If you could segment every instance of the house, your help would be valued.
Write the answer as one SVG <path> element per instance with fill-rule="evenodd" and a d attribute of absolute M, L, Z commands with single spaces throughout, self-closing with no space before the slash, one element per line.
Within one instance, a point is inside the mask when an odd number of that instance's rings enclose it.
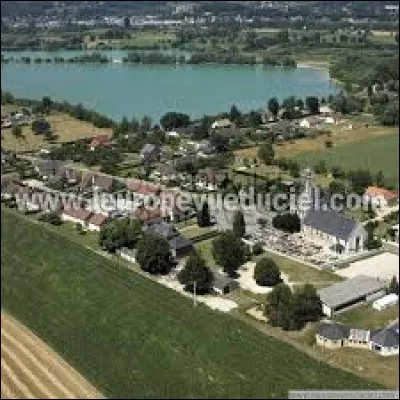
<path fill-rule="evenodd" d="M 325 124 L 333 124 L 335 123 L 335 119 L 333 117 L 329 116 L 325 118 L 324 121 Z"/>
<path fill-rule="evenodd" d="M 226 128 L 230 128 L 234 126 L 234 124 L 228 119 L 227 118 L 223 119 L 217 120 L 212 123 L 211 128 L 215 130 L 216 129 Z"/>
<path fill-rule="evenodd" d="M 202 169 L 204 170 L 199 170 L 197 174 L 195 179 L 196 185 L 199 189 L 205 189 L 209 191 L 214 191 L 219 189 L 223 184 L 227 182 L 228 176 L 227 172 L 223 171 L 217 171 L 210 169 Z"/>
<path fill-rule="evenodd" d="M 367 205 L 370 201 L 373 206 L 378 208 L 387 207 L 388 205 L 392 205 L 398 201 L 399 196 L 399 192 L 389 190 L 384 188 L 373 186 L 369 186 L 366 190 L 363 196 L 363 200 Z"/>
<path fill-rule="evenodd" d="M 111 142 L 110 138 L 106 135 L 98 135 L 93 137 L 89 145 L 89 149 L 92 151 L 100 147 L 110 147 L 112 143 Z"/>
<path fill-rule="evenodd" d="M 215 151 L 215 149 L 210 140 L 206 139 L 200 141 L 198 149 L 198 155 L 201 156 L 208 156 L 214 153 Z"/>
<path fill-rule="evenodd" d="M 1 200 L 9 200 L 14 198 L 19 189 L 19 186 L 15 184 L 12 180 L 7 177 L 2 177 L 1 180 Z"/>
<path fill-rule="evenodd" d="M 144 145 L 140 152 L 140 157 L 143 162 L 153 162 L 160 161 L 161 155 L 161 146 L 157 144 L 149 144 L 149 143 Z"/>
<path fill-rule="evenodd" d="M 178 258 L 186 255 L 194 250 L 193 244 L 190 240 L 185 238 L 182 235 L 178 234 L 169 239 L 168 242 L 172 255 L 176 258 Z"/>
<path fill-rule="evenodd" d="M 371 350 L 383 356 L 399 355 L 399 326 L 398 322 L 393 325 L 387 327 L 371 335 Z"/>
<path fill-rule="evenodd" d="M 115 182 L 113 177 L 105 175 L 95 174 L 97 175 L 93 175 L 92 180 L 93 189 L 107 192 L 111 192 L 113 190 Z"/>
<path fill-rule="evenodd" d="M 136 263 L 136 251 L 125 247 L 123 247 L 121 248 L 116 250 L 116 253 L 124 259 L 132 263 Z"/>
<path fill-rule="evenodd" d="M 332 115 L 333 114 L 333 110 L 328 106 L 324 105 L 325 106 L 321 106 L 319 110 L 321 116 L 328 117 Z"/>
<path fill-rule="evenodd" d="M 332 349 L 341 348 L 345 343 L 349 334 L 350 329 L 343 325 L 336 323 L 322 323 L 319 327 L 316 334 L 316 342 L 318 345 L 326 347 Z"/>
<path fill-rule="evenodd" d="M 333 322 L 335 323 L 321 323 L 316 333 L 316 342 L 318 345 L 326 347 L 330 349 L 336 349 L 344 347 L 350 347 L 371 350 L 383 356 L 398 355 L 399 353 L 399 331 L 398 322 L 385 328 L 374 331 L 350 328 L 341 324 Z"/>
<path fill-rule="evenodd" d="M 307 129 L 311 127 L 311 126 L 310 122 L 306 119 L 304 119 L 300 121 L 299 125 L 300 127 L 305 128 Z"/>
<path fill-rule="evenodd" d="M 373 302 L 372 307 L 378 311 L 380 311 L 398 303 L 399 297 L 396 293 L 391 293 Z"/>
<path fill-rule="evenodd" d="M 329 317 L 348 308 L 367 302 L 371 302 L 386 295 L 386 284 L 368 276 L 359 275 L 347 280 L 340 282 L 319 290 L 318 293 L 322 303 L 323 313 Z"/>
<path fill-rule="evenodd" d="M 168 241 L 171 252 L 174 257 L 177 258 L 184 256 L 193 251 L 194 247 L 191 241 L 185 238 L 177 231 L 173 225 L 163 220 L 156 220 L 158 221 L 149 222 L 143 226 L 143 230 L 146 232 L 155 234 L 164 237 Z"/>
<path fill-rule="evenodd" d="M 154 177 L 158 178 L 161 182 L 166 183 L 172 182 L 176 181 L 178 177 L 178 173 L 174 166 L 169 164 L 159 164 L 155 169 L 152 174 Z"/>
<path fill-rule="evenodd" d="M 89 189 L 91 189 L 93 184 L 93 174 L 90 172 L 84 172 L 81 177 L 81 180 L 79 184 L 79 188 L 83 191 Z"/>
<path fill-rule="evenodd" d="M 59 171 L 62 166 L 62 162 L 55 160 L 36 160 L 32 162 L 35 170 L 43 180 L 50 180 L 55 177 L 57 177 L 57 175 Z"/>
<path fill-rule="evenodd" d="M 309 210 L 302 222 L 302 231 L 308 240 L 312 241 L 329 248 L 340 254 L 352 252 L 361 252 L 364 248 L 364 243 L 367 237 L 367 233 L 362 223 L 351 219 L 333 210 Z"/>
<path fill-rule="evenodd" d="M 87 229 L 91 231 L 100 231 L 100 230 L 107 222 L 109 218 L 105 215 L 100 213 L 96 213 L 91 215 L 87 221 Z"/>
<path fill-rule="evenodd" d="M 63 221 L 67 221 L 81 224 L 82 227 L 87 228 L 88 226 L 88 222 L 91 216 L 92 216 L 92 212 L 82 208 L 65 208 L 61 213 L 61 218 Z"/>
<path fill-rule="evenodd" d="M 232 291 L 239 288 L 239 284 L 235 280 L 228 277 L 224 275 L 216 273 L 213 273 L 213 280 L 211 286 L 213 291 L 221 295 L 227 294 Z"/>
<path fill-rule="evenodd" d="M 144 223 L 155 222 L 163 219 L 167 219 L 169 217 L 168 216 L 165 211 L 163 211 L 160 207 L 154 208 L 148 208 L 143 205 L 142 205 L 138 207 L 137 208 L 134 213 L 134 217 L 137 218 L 140 222 Z"/>
<path fill-rule="evenodd" d="M 62 166 L 59 170 L 57 174 L 57 176 L 61 178 L 63 180 L 69 185 L 74 185 L 79 183 L 81 178 L 81 174 L 80 171 L 68 167 Z"/>

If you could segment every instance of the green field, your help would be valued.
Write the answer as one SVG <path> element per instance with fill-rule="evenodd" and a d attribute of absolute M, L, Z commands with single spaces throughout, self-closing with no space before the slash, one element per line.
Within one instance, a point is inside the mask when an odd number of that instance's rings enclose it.
<path fill-rule="evenodd" d="M 314 360 L 287 344 L 266 336 L 231 316 L 216 312 L 200 305 L 194 311 L 191 300 L 124 268 L 48 230 L 42 225 L 36 225 L 7 210 L 2 210 L 1 273 L 1 306 L 34 331 L 95 385 L 108 397 L 165 398 L 211 397 L 215 398 L 286 397 L 288 389 L 315 388 L 348 389 L 377 387 L 377 385 Z"/>
<path fill-rule="evenodd" d="M 357 142 L 341 144 L 330 149 L 302 152 L 293 157 L 303 166 L 309 165 L 313 166 L 321 160 L 325 160 L 327 167 L 338 166 L 346 170 L 355 170 L 359 168 L 368 169 L 375 174 L 381 169 L 384 174 L 386 183 L 398 188 L 399 172 L 398 174 L 399 162 L 399 135 L 375 137 Z"/>

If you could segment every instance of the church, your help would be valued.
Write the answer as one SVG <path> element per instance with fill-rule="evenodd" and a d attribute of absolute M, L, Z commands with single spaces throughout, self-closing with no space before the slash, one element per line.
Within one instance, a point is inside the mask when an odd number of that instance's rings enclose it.
<path fill-rule="evenodd" d="M 365 228 L 359 221 L 352 220 L 344 215 L 333 210 L 329 209 L 320 203 L 318 208 L 316 207 L 314 179 L 314 173 L 309 169 L 305 169 L 302 174 L 304 185 L 304 189 L 298 209 L 298 213 L 301 221 L 302 232 L 307 239 L 324 247 L 328 247 L 330 250 L 340 254 L 349 254 L 362 251 L 364 249 L 364 245 L 367 235 Z"/>

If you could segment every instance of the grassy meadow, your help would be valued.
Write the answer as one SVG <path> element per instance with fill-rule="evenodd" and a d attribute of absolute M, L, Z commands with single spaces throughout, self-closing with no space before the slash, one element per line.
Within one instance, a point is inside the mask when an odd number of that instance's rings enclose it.
<path fill-rule="evenodd" d="M 194 310 L 191 301 L 168 289 L 110 261 L 40 225 L 34 224 L 7 210 L 2 210 L 1 269 L 2 307 L 34 331 L 104 393 L 107 397 L 168 398 L 208 397 L 215 398 L 285 398 L 289 389 L 375 389 L 378 385 L 310 358 L 293 347 L 263 334 L 236 319 L 200 305 Z"/>

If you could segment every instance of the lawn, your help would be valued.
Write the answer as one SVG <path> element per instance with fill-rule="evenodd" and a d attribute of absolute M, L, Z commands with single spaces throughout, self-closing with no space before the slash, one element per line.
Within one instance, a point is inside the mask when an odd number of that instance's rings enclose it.
<path fill-rule="evenodd" d="M 215 231 L 215 228 L 211 227 L 199 227 L 196 223 L 195 225 L 191 225 L 186 227 L 182 227 L 179 232 L 185 237 L 189 239 L 193 239 L 199 236 Z"/>
<path fill-rule="evenodd" d="M 336 319 L 340 322 L 354 328 L 372 329 L 377 329 L 381 328 L 385 326 L 389 323 L 395 321 L 399 316 L 399 312 L 398 305 L 394 305 L 384 310 L 380 311 L 373 309 L 371 305 L 364 305 L 342 313 L 337 315 Z"/>
<path fill-rule="evenodd" d="M 367 169 L 376 174 L 379 170 L 383 171 L 386 184 L 392 185 L 398 188 L 399 172 L 398 174 L 399 162 L 399 136 L 398 134 L 384 137 L 375 137 L 355 143 L 340 144 L 330 149 L 304 152 L 293 157 L 302 165 L 305 166 L 309 165 L 313 166 L 320 161 L 324 160 L 328 167 L 339 166 L 346 170 L 355 170 L 359 168 Z"/>
<path fill-rule="evenodd" d="M 194 310 L 191 301 L 164 287 L 124 268 L 38 225 L 33 224 L 13 213 L 3 209 L 1 251 L 2 260 L 1 279 L 1 295 L 2 307 L 24 323 L 59 353 L 108 397 L 166 398 L 210 397 L 257 398 L 286 397 L 288 389 L 362 389 L 372 388 L 378 385 L 314 360 L 290 346 L 261 333 L 232 317 L 209 309 L 201 305 Z"/>
<path fill-rule="evenodd" d="M 82 138 L 90 137 L 98 135 L 104 135 L 111 136 L 113 130 L 106 128 L 97 128 L 88 122 L 77 120 L 66 114 L 55 113 L 46 117 L 46 119 L 50 124 L 53 132 L 57 137 L 56 142 L 64 142 L 73 141 Z M 11 129 L 2 129 L 1 135 L 2 137 L 2 147 L 8 150 L 21 151 L 27 151 L 38 150 L 41 148 L 48 148 L 54 145 L 51 142 L 44 140 L 42 136 L 33 134 L 30 124 L 22 127 L 23 138 L 17 138 L 11 133 Z"/>
<path fill-rule="evenodd" d="M 270 258 L 275 261 L 279 268 L 283 273 L 287 274 L 291 282 L 306 283 L 313 284 L 319 288 L 341 280 L 341 277 L 328 271 L 322 271 L 302 263 L 268 251 L 254 258 L 254 262 L 261 258 L 266 257 Z"/>

